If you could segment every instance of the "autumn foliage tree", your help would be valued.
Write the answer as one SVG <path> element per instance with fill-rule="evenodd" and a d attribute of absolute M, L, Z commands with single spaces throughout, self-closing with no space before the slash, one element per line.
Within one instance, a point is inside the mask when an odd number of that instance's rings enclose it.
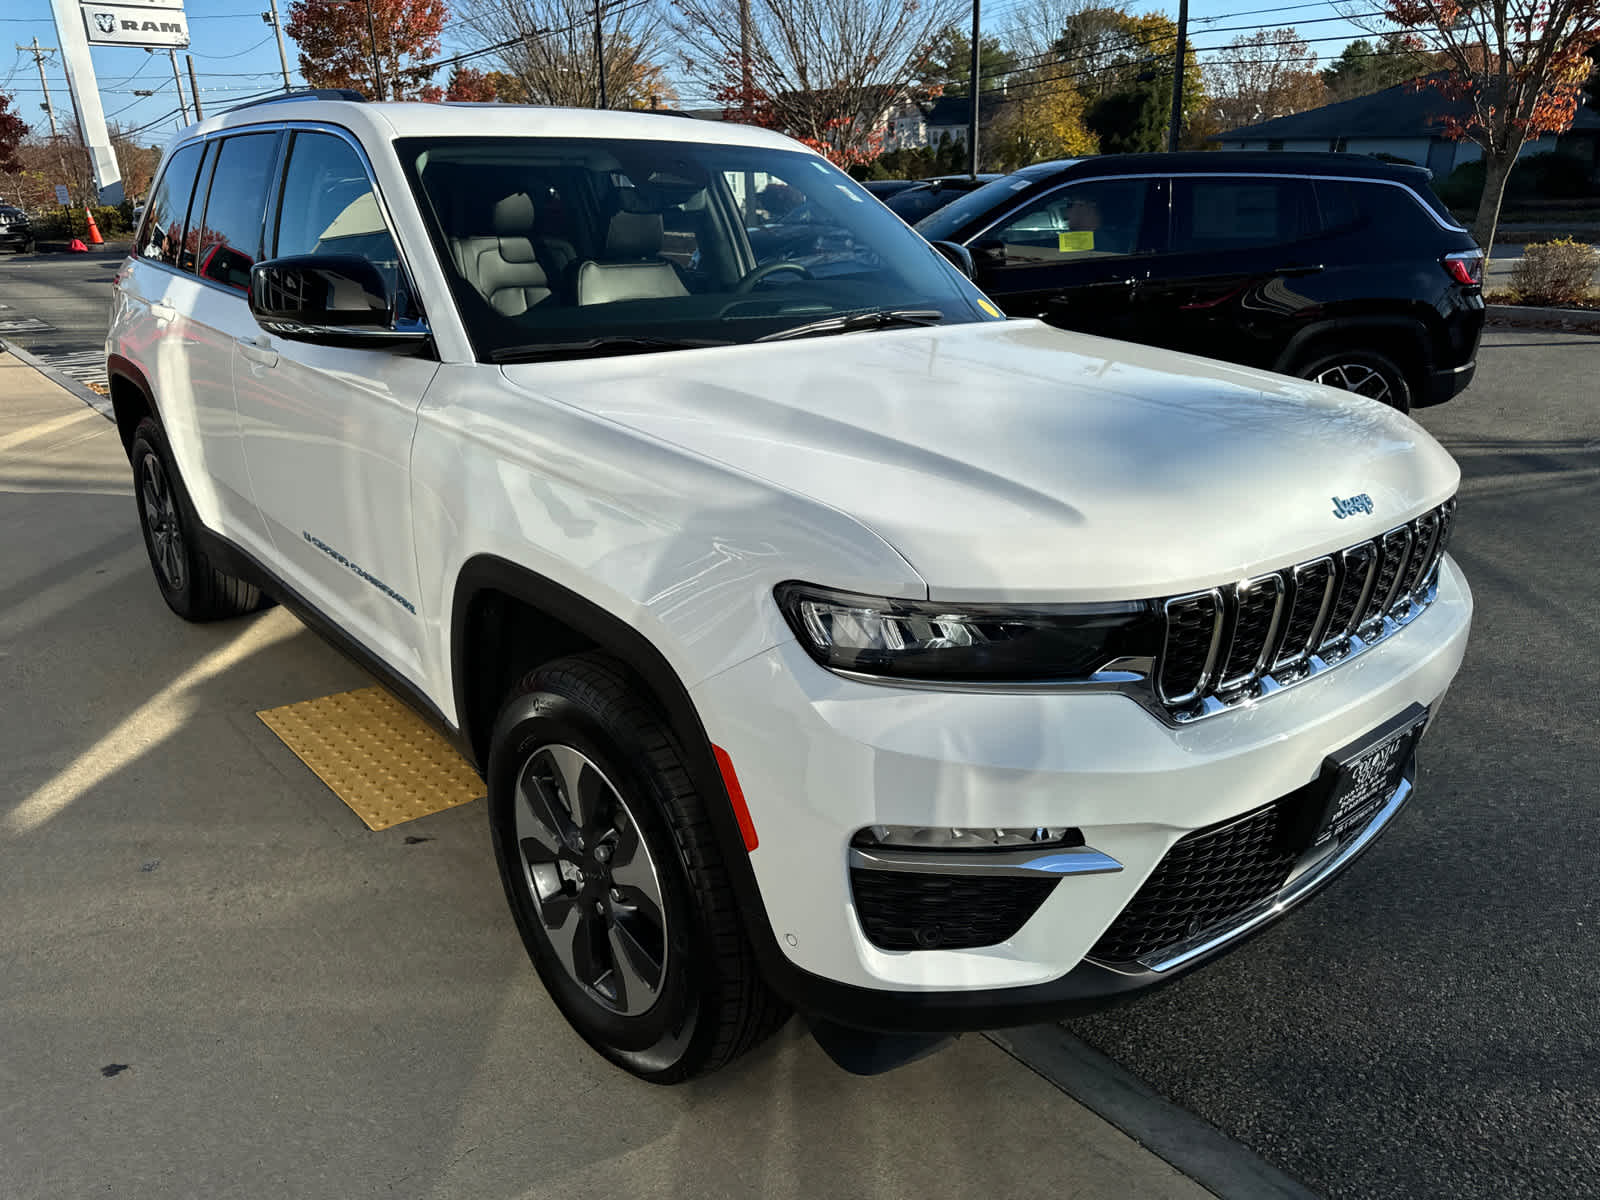
<path fill-rule="evenodd" d="M 27 124 L 12 111 L 13 98 L 10 94 L 0 93 L 0 171 L 13 172 L 22 169 L 16 153 L 28 132 Z"/>
<path fill-rule="evenodd" d="M 1481 247 L 1491 248 L 1507 178 L 1524 144 L 1544 134 L 1563 131 L 1571 125 L 1592 65 L 1587 53 L 1600 39 L 1600 0 L 1386 0 L 1386 18 L 1415 41 L 1417 48 L 1435 53 L 1443 69 L 1418 82 L 1418 86 L 1435 88 L 1454 103 L 1455 113 L 1441 118 L 1444 135 L 1476 143 L 1482 150 L 1486 178 L 1472 232 Z"/>
<path fill-rule="evenodd" d="M 378 100 L 440 100 L 444 91 L 430 81 L 436 70 L 429 62 L 439 53 L 440 35 L 448 13 L 444 0 L 294 0 L 284 29 L 297 44 L 299 68 L 309 86 L 355 88 Z M 374 79 L 373 58 L 377 58 L 381 79 Z M 369 32 L 368 5 L 373 23 Z"/>

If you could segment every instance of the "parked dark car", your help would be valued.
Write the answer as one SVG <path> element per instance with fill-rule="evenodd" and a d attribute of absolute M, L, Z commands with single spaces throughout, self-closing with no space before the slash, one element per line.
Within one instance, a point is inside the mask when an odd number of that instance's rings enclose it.
<path fill-rule="evenodd" d="M 925 182 L 921 180 L 890 179 L 862 181 L 862 186 L 869 192 L 881 200 L 887 201 L 888 198 L 908 189 L 919 186 Z"/>
<path fill-rule="evenodd" d="M 1485 311 L 1481 288 L 1483 253 L 1428 187 L 1429 172 L 1350 154 L 1220 152 L 1113 156 L 1034 166 L 978 189 L 916 224 L 927 239 L 963 244 L 973 255 L 976 281 L 1009 315 L 1040 317 L 1057 326 L 1258 366 L 1358 392 L 1402 409 L 1447 401 L 1471 383 Z"/>
<path fill-rule="evenodd" d="M 888 207 L 909 224 L 914 224 L 961 197 L 1003 176 L 995 174 L 980 174 L 975 178 L 969 175 L 943 177 L 922 181 L 887 198 L 880 196 Z"/>
<path fill-rule="evenodd" d="M 0 247 L 24 253 L 33 250 L 34 238 L 29 217 L 21 210 L 12 206 L 0 204 Z"/>

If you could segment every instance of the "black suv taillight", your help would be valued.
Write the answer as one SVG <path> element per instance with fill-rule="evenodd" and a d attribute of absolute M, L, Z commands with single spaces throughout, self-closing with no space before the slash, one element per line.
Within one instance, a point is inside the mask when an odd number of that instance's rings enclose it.
<path fill-rule="evenodd" d="M 1482 280 L 1484 256 L 1481 250 L 1474 250 L 1447 254 L 1441 261 L 1446 271 L 1455 282 L 1463 286 L 1481 286 Z"/>

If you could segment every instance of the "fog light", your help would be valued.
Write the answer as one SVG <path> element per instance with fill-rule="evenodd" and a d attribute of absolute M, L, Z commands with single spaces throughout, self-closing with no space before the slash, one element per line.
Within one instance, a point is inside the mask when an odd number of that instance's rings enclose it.
<path fill-rule="evenodd" d="M 854 846 L 938 851 L 1003 850 L 1081 846 L 1084 842 L 1080 830 L 1064 827 L 918 827 L 898 825 L 873 825 L 860 830 L 851 841 Z"/>

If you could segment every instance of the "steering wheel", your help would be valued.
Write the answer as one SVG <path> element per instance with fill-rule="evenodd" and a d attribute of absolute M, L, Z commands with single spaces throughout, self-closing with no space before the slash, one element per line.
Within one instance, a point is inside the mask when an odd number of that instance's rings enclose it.
<path fill-rule="evenodd" d="M 757 267 L 743 277 L 734 288 L 735 294 L 746 294 L 753 290 L 756 285 L 774 273 L 785 270 L 798 272 L 804 279 L 813 279 L 811 272 L 801 263 L 790 260 L 778 260 Z"/>

